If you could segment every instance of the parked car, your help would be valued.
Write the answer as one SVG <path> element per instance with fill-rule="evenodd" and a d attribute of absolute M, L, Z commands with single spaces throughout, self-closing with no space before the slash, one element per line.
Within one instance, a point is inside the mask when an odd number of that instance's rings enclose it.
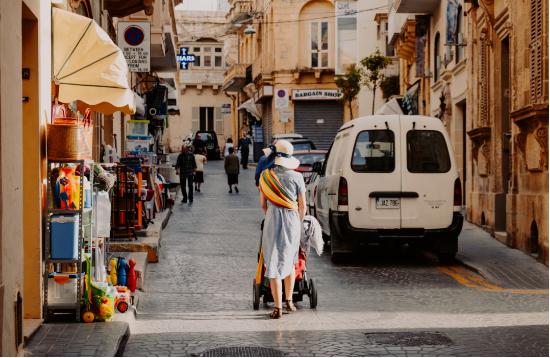
<path fill-rule="evenodd" d="M 293 139 L 287 140 L 293 145 L 294 151 L 294 152 L 299 151 L 304 151 L 315 150 L 316 148 L 313 142 L 306 138 L 302 138 L 304 139 Z"/>
<path fill-rule="evenodd" d="M 300 166 L 294 170 L 303 174 L 304 180 L 306 180 L 306 185 L 309 178 L 312 174 L 312 167 L 315 162 L 319 162 L 325 158 L 327 151 L 323 150 L 301 150 L 293 152 L 293 156 L 300 161 Z"/>
<path fill-rule="evenodd" d="M 304 138 L 303 135 L 294 133 L 285 134 L 287 133 L 283 134 L 281 134 L 273 135 L 273 140 L 275 141 L 283 139 L 287 140 L 296 139 L 300 139 Z"/>
<path fill-rule="evenodd" d="M 313 204 L 324 233 L 330 236 L 332 262 L 340 262 L 358 246 L 370 243 L 388 244 L 409 244 L 436 251 L 441 262 L 447 262 L 453 260 L 458 249 L 458 237 L 462 229 L 463 219 L 461 212 L 461 185 L 450 139 L 440 119 L 418 116 L 379 115 L 355 119 L 343 125 L 338 132 L 324 163 L 314 163 L 313 170 L 320 175 Z"/>
<path fill-rule="evenodd" d="M 207 159 L 221 159 L 221 153 L 220 148 L 218 144 L 218 139 L 216 133 L 213 131 L 195 131 L 186 137 L 183 142 L 184 145 L 191 146 L 195 138 L 197 133 L 201 133 L 201 138 L 205 143 L 207 151 Z"/>
<path fill-rule="evenodd" d="M 316 211 L 315 202 L 315 198 L 317 194 L 318 183 L 320 176 L 317 172 L 313 171 L 311 176 L 306 182 L 306 202 L 307 210 L 308 214 L 313 216 L 317 218 Z M 323 159 L 321 163 L 325 160 Z"/>

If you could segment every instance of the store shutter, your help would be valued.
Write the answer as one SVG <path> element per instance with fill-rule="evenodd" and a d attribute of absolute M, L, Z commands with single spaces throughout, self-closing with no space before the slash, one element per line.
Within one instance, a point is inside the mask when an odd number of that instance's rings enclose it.
<path fill-rule="evenodd" d="M 543 39 L 543 4 L 542 0 L 531 0 L 531 18 L 530 57 L 530 65 L 531 99 L 531 103 L 537 103 L 542 99 L 543 93 L 542 78 L 543 80 L 543 70 L 542 68 L 543 64 L 542 53 L 543 49 L 542 45 Z"/>
<path fill-rule="evenodd" d="M 294 132 L 308 138 L 313 141 L 317 149 L 328 150 L 335 137 L 336 133 L 343 124 L 344 114 L 344 109 L 343 105 L 334 101 L 294 101 Z M 322 119 L 322 123 L 317 122 Z"/>
<path fill-rule="evenodd" d="M 191 122 L 191 131 L 194 132 L 200 130 L 200 108 L 198 107 L 192 107 Z"/>
<path fill-rule="evenodd" d="M 215 130 L 216 134 L 221 135 L 223 134 L 223 118 L 222 111 L 221 107 L 215 107 L 214 112 L 215 126 Z"/>
<path fill-rule="evenodd" d="M 263 134 L 264 147 L 272 143 L 272 138 L 273 134 L 272 131 L 273 127 L 272 120 L 272 102 L 270 102 L 264 103 L 263 108 L 262 120 Z"/>

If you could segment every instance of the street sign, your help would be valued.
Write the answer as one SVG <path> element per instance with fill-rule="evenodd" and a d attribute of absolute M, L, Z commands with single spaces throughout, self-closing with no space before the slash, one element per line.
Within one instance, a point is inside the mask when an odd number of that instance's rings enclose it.
<path fill-rule="evenodd" d="M 286 117 L 288 118 L 292 116 L 292 110 L 290 109 L 279 109 L 278 112 L 278 116 L 281 117 Z"/>
<path fill-rule="evenodd" d="M 224 114 L 231 114 L 231 108 L 223 108 L 222 106 L 221 111 L 221 113 Z"/>
<path fill-rule="evenodd" d="M 130 72 L 150 72 L 151 54 L 151 26 L 150 22 L 133 22 L 118 22 L 118 31 L 117 36 L 118 42 L 118 46 L 122 51 L 126 59 Z"/>
<path fill-rule="evenodd" d="M 196 61 L 195 60 L 195 56 L 193 55 L 187 55 L 188 49 L 189 48 L 183 47 L 181 48 L 180 49 L 180 54 L 176 56 L 177 61 L 180 63 L 180 69 L 185 70 L 189 69 L 188 68 L 188 63 Z"/>
<path fill-rule="evenodd" d="M 287 109 L 289 105 L 288 94 L 289 96 L 289 91 L 285 89 L 280 89 L 276 91 L 275 104 L 275 109 Z"/>

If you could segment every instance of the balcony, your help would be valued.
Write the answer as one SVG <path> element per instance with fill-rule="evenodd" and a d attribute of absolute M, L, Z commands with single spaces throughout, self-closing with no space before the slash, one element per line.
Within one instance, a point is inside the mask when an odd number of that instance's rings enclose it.
<path fill-rule="evenodd" d="M 397 0 L 393 3 L 397 10 L 397 13 L 433 13 L 437 8 L 442 0 Z"/>
<path fill-rule="evenodd" d="M 219 70 L 209 69 L 194 69 L 190 70 L 183 70 L 179 71 L 179 85 L 222 85 L 224 79 L 223 75 L 223 71 Z"/>
<path fill-rule="evenodd" d="M 254 3 L 253 1 L 237 0 L 232 2 L 231 3 L 231 8 L 226 17 L 227 22 L 229 25 L 228 32 L 239 32 L 244 31 L 244 26 L 239 25 L 252 19 Z"/>
<path fill-rule="evenodd" d="M 122 18 L 136 13 L 142 11 L 144 11 L 146 15 L 151 16 L 154 12 L 154 1 L 148 0 L 105 0 L 104 3 L 104 9 L 108 11 L 111 17 L 117 17 Z"/>
<path fill-rule="evenodd" d="M 233 65 L 230 69 L 225 72 L 223 76 L 223 83 L 222 91 L 227 92 L 234 92 L 238 91 L 243 88 L 246 84 L 247 74 L 247 68 L 252 65 L 248 64 L 242 64 L 238 63 Z"/>
<path fill-rule="evenodd" d="M 257 58 L 252 65 L 252 79 L 255 83 L 257 80 L 263 79 L 267 77 L 271 78 L 271 75 L 273 71 L 273 55 L 269 53 L 261 53 Z"/>

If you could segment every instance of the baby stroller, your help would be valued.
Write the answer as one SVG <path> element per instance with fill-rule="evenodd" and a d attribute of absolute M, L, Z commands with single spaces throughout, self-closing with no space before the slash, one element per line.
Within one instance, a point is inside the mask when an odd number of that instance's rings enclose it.
<path fill-rule="evenodd" d="M 317 304 L 317 294 L 315 277 L 308 280 L 306 269 L 306 255 L 300 247 L 298 262 L 295 266 L 296 268 L 296 275 L 293 293 L 293 302 L 303 302 L 303 295 L 307 295 L 309 298 L 311 308 L 316 308 Z M 260 302 L 260 298 L 263 297 L 264 305 L 270 302 L 274 302 L 270 286 L 269 279 L 265 279 L 265 265 L 262 270 L 260 283 L 256 283 L 256 279 L 253 280 L 253 307 L 255 310 L 259 309 Z M 283 283 L 283 302 L 286 296 L 285 289 Z M 263 229 L 264 223 L 262 220 L 261 229 L 263 238 Z M 260 258 L 260 251 L 258 253 L 258 262 Z M 262 239 L 260 242 L 260 250 L 262 246 Z"/>

